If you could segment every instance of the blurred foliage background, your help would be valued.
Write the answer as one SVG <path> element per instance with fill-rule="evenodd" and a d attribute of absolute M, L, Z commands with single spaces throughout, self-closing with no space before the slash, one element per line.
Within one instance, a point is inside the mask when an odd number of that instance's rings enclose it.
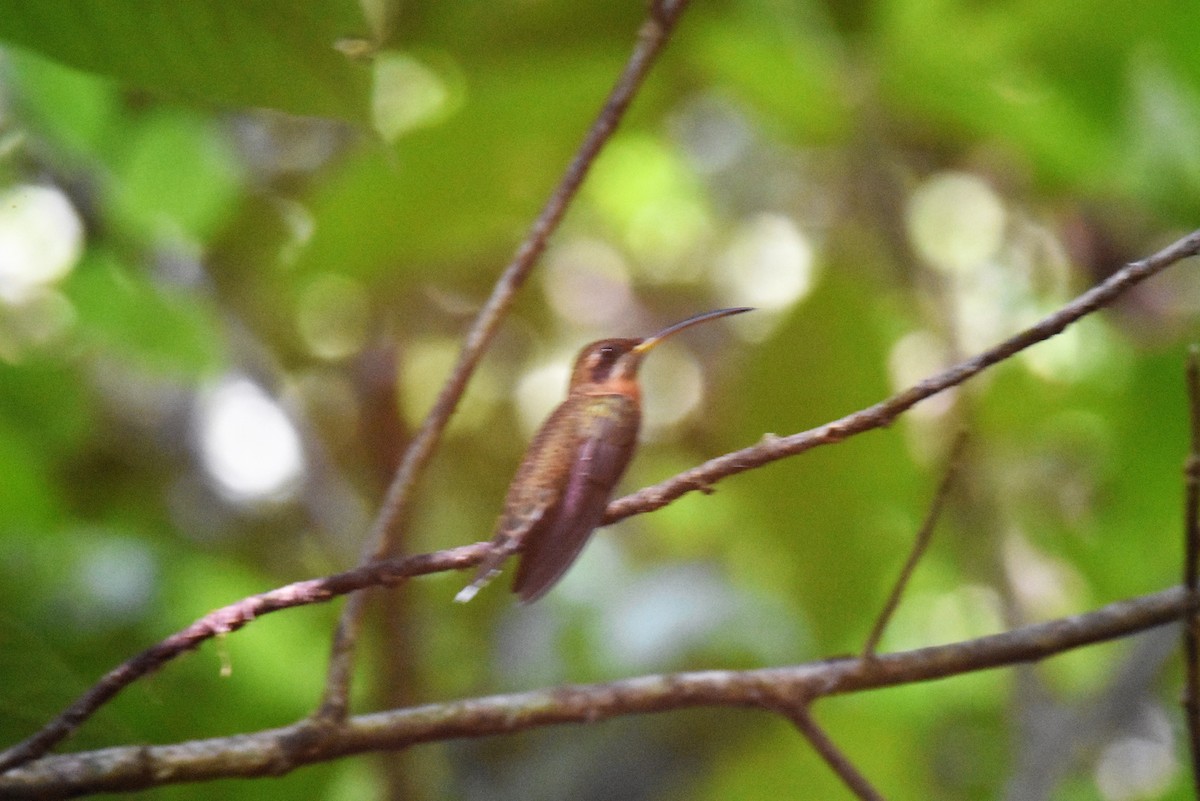
<path fill-rule="evenodd" d="M 385 0 L 20 3 L 0 16 L 0 735 L 6 744 L 29 734 L 113 665 L 206 612 L 259 590 L 352 566 L 389 472 L 455 356 L 460 336 L 556 180 L 624 60 L 645 10 L 642 2 L 389 3 Z M 562 392 L 573 351 L 598 336 L 639 335 L 703 309 L 747 303 L 760 312 L 694 331 L 656 352 L 645 370 L 648 421 L 625 487 L 631 490 L 771 433 L 794 433 L 867 405 L 1024 326 L 1120 266 L 1195 227 L 1200 214 L 1200 7 L 1190 0 L 1069 3 L 1064 0 L 696 1 L 623 127 L 601 159 L 477 376 L 422 487 L 407 550 L 437 549 L 487 538 L 525 439 Z M 895 427 L 745 474 L 599 534 L 563 584 L 536 606 L 517 608 L 499 583 L 465 608 L 450 603 L 467 576 L 431 576 L 379 597 L 356 688 L 358 710 L 676 669 L 781 665 L 859 649 L 924 515 L 955 432 L 972 432 L 962 484 L 887 638 L 887 650 L 953 641 L 1167 587 L 1180 573 L 1181 464 L 1187 435 L 1182 374 L 1200 289 L 1187 265 L 1155 279 L 1118 305 L 905 416 Z M 822 702 L 817 717 L 889 799 L 1188 799 L 1177 665 L 1170 632 L 1072 654 L 1037 666 Z M 761 713 L 703 710 L 348 759 L 276 779 L 154 789 L 145 798 L 777 799 L 850 797 L 790 727 Z M 336 605 L 275 614 L 132 687 L 81 730 L 69 748 L 178 741 L 282 725 L 309 713 L 319 696 Z"/>

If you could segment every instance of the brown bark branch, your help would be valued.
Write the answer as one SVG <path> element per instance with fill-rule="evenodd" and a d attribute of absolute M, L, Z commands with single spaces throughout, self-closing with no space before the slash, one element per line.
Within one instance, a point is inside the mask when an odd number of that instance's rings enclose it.
<path fill-rule="evenodd" d="M 1177 262 L 1200 252 L 1200 231 L 1195 231 L 1145 259 L 1131 263 L 1032 326 L 995 346 L 875 405 L 808 431 L 788 436 L 766 435 L 759 444 L 716 458 L 658 484 L 624 497 L 610 504 L 605 520 L 609 524 L 634 514 L 655 510 L 689 492 L 710 487 L 721 479 L 782 458 L 799 454 L 819 446 L 838 442 L 850 436 L 890 425 L 901 414 L 921 401 L 963 382 L 987 368 L 1063 331 L 1068 325 L 1107 305 L 1135 285 Z"/>
<path fill-rule="evenodd" d="M 492 294 L 472 324 L 456 363 L 434 405 L 403 456 L 374 523 L 360 565 L 394 554 L 398 525 L 411 499 L 416 481 L 436 449 L 441 436 L 481 358 L 494 337 L 506 313 L 564 215 L 599 152 L 610 139 L 686 7 L 689 0 L 653 1 L 628 61 L 561 180 L 493 288 Z M 315 717 L 329 721 L 341 720 L 347 712 L 355 646 L 364 613 L 365 595 L 357 594 L 347 600 L 334 635 L 325 693 Z"/>
<path fill-rule="evenodd" d="M 1190 414 L 1191 438 L 1189 453 L 1185 465 L 1185 514 L 1184 521 L 1185 549 L 1183 587 L 1194 600 L 1197 596 L 1200 566 L 1200 353 L 1194 345 L 1189 352 L 1186 375 Z M 1185 684 L 1183 704 L 1188 733 L 1194 786 L 1197 798 L 1200 798 L 1200 616 L 1193 614 L 1186 619 L 1183 629 Z"/>
<path fill-rule="evenodd" d="M 104 791 L 125 791 L 169 784 L 224 778 L 280 775 L 304 765 L 358 753 L 402 748 L 425 742 L 505 734 L 565 723 L 591 723 L 616 717 L 699 707 L 733 707 L 777 710 L 822 697 L 914 683 L 1043 659 L 1071 649 L 1123 637 L 1180 619 L 1194 609 L 1190 596 L 1181 586 L 1160 592 L 1113 603 L 1094 611 L 968 641 L 882 655 L 870 660 L 851 658 L 745 671 L 713 670 L 637 677 L 602 684 L 576 685 L 456 701 L 356 716 L 321 728 L 310 721 L 249 734 L 157 746 L 127 746 L 44 758 L 0 776 L 0 798 L 57 797 Z M 482 556 L 482 544 L 470 556 Z"/>
<path fill-rule="evenodd" d="M 1107 304 L 1141 280 L 1200 250 L 1200 231 L 1194 232 L 1144 260 L 1131 264 L 1022 333 L 989 350 L 876 405 L 810 431 L 788 437 L 767 436 L 759 445 L 719 457 L 656 485 L 610 503 L 607 522 L 659 508 L 689 491 L 725 477 L 884 425 L 922 399 L 966 380 L 990 365 L 1062 330 L 1071 322 Z M 224 607 L 114 669 L 59 716 L 29 738 L 0 753 L 0 772 L 37 758 L 65 738 L 124 687 L 216 634 L 238 629 L 257 616 L 293 606 L 326 601 L 337 595 L 376 585 L 394 583 L 410 576 L 475 566 L 487 552 L 488 543 L 482 542 L 443 551 L 369 564 L 329 577 L 299 582 Z M 318 716 L 325 723 L 337 723 L 338 715 Z"/>
<path fill-rule="evenodd" d="M 323 578 L 301 581 L 244 599 L 214 611 L 113 669 L 62 713 L 29 738 L 0 753 L 0 772 L 38 757 L 67 737 L 98 709 L 123 689 L 138 679 L 155 671 L 171 660 L 196 648 L 207 639 L 238 630 L 258 617 L 287 608 L 323 602 L 366 587 L 393 584 L 412 576 L 470 567 L 478 563 L 488 551 L 488 543 L 482 542 L 448 550 L 374 563 Z"/>

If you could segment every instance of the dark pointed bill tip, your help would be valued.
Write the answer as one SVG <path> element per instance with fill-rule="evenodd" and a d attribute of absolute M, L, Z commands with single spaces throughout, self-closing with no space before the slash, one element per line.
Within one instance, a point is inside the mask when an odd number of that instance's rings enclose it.
<path fill-rule="evenodd" d="M 746 312 L 753 311 L 754 307 L 735 307 L 711 311 L 698 314 L 676 323 L 651 336 L 646 338 L 633 348 L 634 352 L 645 353 L 666 339 L 683 330 L 704 322 Z"/>

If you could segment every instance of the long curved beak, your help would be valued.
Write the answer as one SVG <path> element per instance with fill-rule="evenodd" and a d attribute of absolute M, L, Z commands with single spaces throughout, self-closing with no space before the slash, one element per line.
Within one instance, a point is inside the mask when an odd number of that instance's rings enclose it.
<path fill-rule="evenodd" d="M 699 314 L 676 323 L 657 333 L 644 339 L 638 344 L 632 348 L 632 352 L 639 354 L 644 354 L 671 336 L 694 325 L 724 317 L 754 310 L 753 307 L 737 307 L 715 310 Z"/>

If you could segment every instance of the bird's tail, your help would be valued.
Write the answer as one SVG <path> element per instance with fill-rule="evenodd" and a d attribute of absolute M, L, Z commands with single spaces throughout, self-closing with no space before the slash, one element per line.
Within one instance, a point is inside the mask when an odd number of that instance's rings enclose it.
<path fill-rule="evenodd" d="M 456 603 L 466 603 L 470 601 L 500 573 L 504 561 L 517 550 L 514 539 L 509 537 L 498 538 L 492 542 L 492 549 L 481 563 L 473 581 L 457 593 L 454 599 Z"/>

